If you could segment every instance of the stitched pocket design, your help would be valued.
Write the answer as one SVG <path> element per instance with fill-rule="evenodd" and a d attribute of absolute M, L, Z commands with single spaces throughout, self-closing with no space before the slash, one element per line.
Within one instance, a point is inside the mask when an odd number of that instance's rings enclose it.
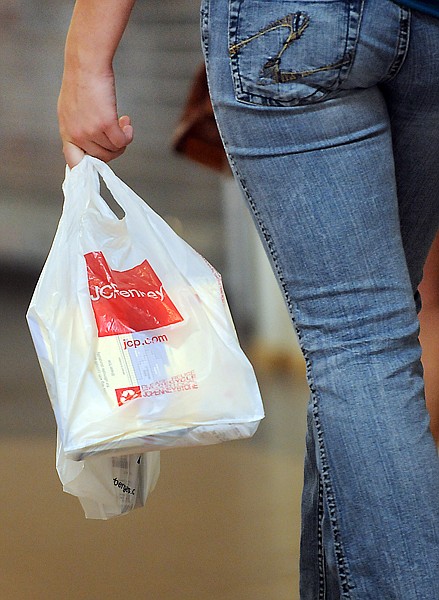
<path fill-rule="evenodd" d="M 256 104 L 287 106 L 314 102 L 325 98 L 339 88 L 346 78 L 353 60 L 357 31 L 358 14 L 352 8 L 351 3 L 344 0 L 229 0 L 229 52 L 232 68 L 236 98 L 241 101 Z"/>

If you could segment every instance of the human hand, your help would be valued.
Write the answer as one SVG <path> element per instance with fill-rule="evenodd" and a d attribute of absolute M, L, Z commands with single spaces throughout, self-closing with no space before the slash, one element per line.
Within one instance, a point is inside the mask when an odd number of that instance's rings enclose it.
<path fill-rule="evenodd" d="M 133 129 L 129 116 L 123 116 L 118 120 L 117 113 L 114 76 L 111 70 L 106 74 L 87 72 L 78 68 L 65 71 L 58 103 L 58 111 L 59 127 L 63 145 L 63 151 L 67 163 L 71 168 L 78 164 L 86 153 L 108 162 L 123 154 L 127 146 L 133 139 Z"/>

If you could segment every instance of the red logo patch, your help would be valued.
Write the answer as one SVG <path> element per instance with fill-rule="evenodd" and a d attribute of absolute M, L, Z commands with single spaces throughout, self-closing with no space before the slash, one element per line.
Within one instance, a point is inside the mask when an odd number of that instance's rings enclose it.
<path fill-rule="evenodd" d="M 116 394 L 117 401 L 119 406 L 121 406 L 126 403 L 133 399 L 142 397 L 141 390 L 140 386 L 135 386 L 128 388 L 120 388 L 115 390 Z"/>
<path fill-rule="evenodd" d="M 145 260 L 140 265 L 125 271 L 115 271 L 110 268 L 102 252 L 93 252 L 85 255 L 86 261 L 90 296 L 98 330 L 99 337 L 137 332 L 156 329 L 183 321 L 183 318 L 165 291 L 161 282 L 149 263 Z"/>

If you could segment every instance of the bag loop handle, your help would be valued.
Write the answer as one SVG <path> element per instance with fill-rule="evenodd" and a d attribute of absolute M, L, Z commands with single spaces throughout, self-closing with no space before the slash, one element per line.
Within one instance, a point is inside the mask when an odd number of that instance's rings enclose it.
<path fill-rule="evenodd" d="M 140 210 L 144 213 L 145 207 L 148 213 L 152 211 L 148 206 L 132 189 L 116 176 L 110 167 L 104 162 L 96 158 L 89 155 L 85 155 L 81 162 L 70 170 L 67 166 L 66 175 L 67 180 L 88 181 L 91 188 L 92 193 L 87 201 L 88 204 L 93 196 L 95 201 L 99 202 L 99 197 L 104 204 L 108 212 L 108 206 L 102 198 L 100 194 L 100 184 L 98 175 L 100 175 L 116 203 L 122 208 L 126 216 Z"/>

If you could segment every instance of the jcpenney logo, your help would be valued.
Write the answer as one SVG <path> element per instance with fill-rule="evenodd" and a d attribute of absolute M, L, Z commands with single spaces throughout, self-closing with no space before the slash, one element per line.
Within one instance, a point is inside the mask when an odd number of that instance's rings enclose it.
<path fill-rule="evenodd" d="M 90 299 L 96 321 L 99 337 L 124 334 L 154 330 L 181 322 L 183 318 L 172 301 L 158 276 L 147 260 L 127 270 L 119 271 L 111 268 L 102 252 L 91 252 L 84 256 L 86 263 Z"/>
<path fill-rule="evenodd" d="M 90 296 L 92 301 L 97 301 L 103 298 L 109 300 L 116 299 L 120 297 L 127 298 L 151 298 L 149 299 L 164 301 L 165 293 L 162 285 L 158 290 L 143 291 L 136 289 L 120 289 L 114 284 L 107 284 L 100 287 L 95 285 L 90 287 Z"/>

